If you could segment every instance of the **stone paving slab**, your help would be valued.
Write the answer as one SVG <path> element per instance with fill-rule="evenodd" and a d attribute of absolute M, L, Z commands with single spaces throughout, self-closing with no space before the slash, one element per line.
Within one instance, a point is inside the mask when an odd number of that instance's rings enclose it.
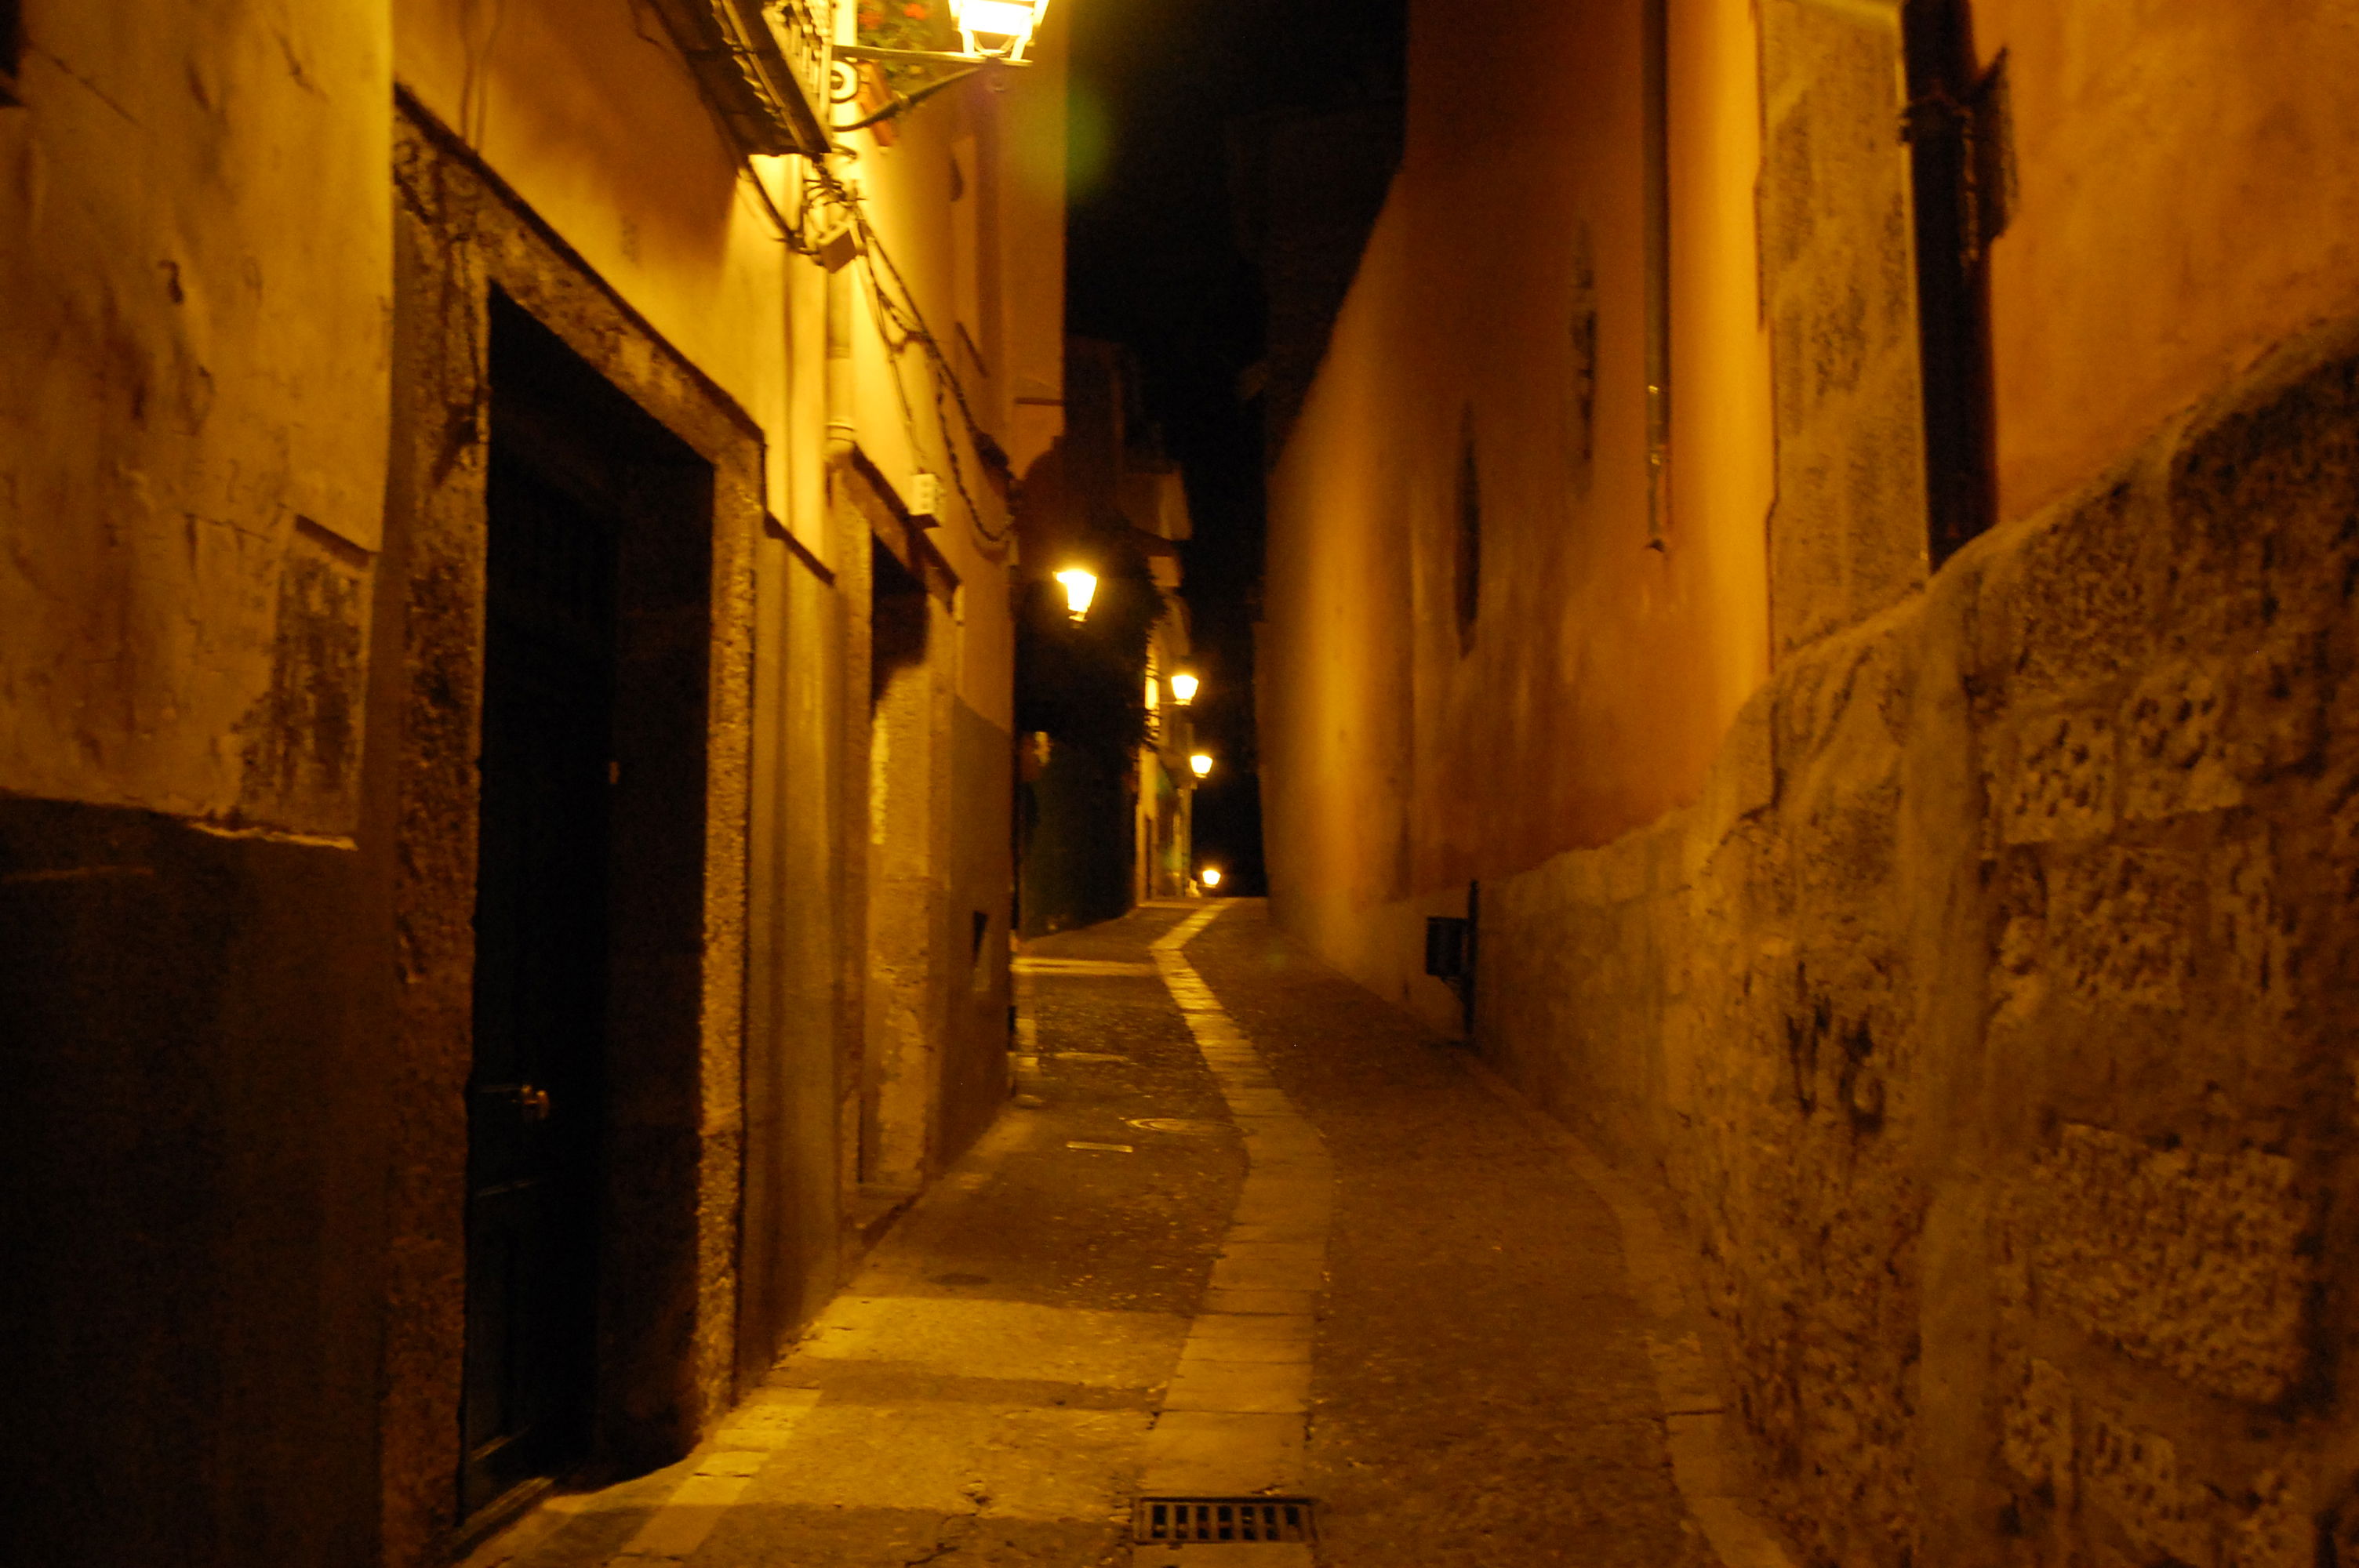
<path fill-rule="evenodd" d="M 1164 1411 L 1212 1411 L 1255 1413 L 1299 1413 L 1306 1410 L 1311 1367 L 1308 1356 L 1297 1360 L 1226 1361 L 1184 1357 L 1162 1402 Z"/>
<path fill-rule="evenodd" d="M 1208 1543 L 1135 1548 L 1131 1561 L 1136 1568 L 1310 1568 L 1315 1560 L 1311 1547 L 1303 1544 L 1283 1543 Z"/>
<path fill-rule="evenodd" d="M 1290 1491 L 1301 1483 L 1305 1448 L 1305 1427 L 1299 1414 L 1166 1411 L 1145 1442 L 1139 1479 L 1140 1490 L 1147 1495 L 1181 1494 L 1232 1495 Z"/>
<path fill-rule="evenodd" d="M 1180 1357 L 1177 1375 L 1183 1378 L 1191 1367 L 1204 1363 L 1284 1363 L 1310 1365 L 1311 1344 L 1309 1333 L 1298 1338 L 1257 1338 L 1192 1333 Z"/>

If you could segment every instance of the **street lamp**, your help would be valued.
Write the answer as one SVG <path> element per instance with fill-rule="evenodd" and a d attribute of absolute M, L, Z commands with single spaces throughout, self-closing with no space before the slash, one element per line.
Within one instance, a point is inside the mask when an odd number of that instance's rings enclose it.
<path fill-rule="evenodd" d="M 1203 752 L 1196 752 L 1188 759 L 1190 769 L 1195 777 L 1200 780 L 1208 777 L 1213 767 L 1214 761 L 1211 754 Z"/>
<path fill-rule="evenodd" d="M 1206 866 L 1200 871 L 1199 879 L 1206 889 L 1215 889 L 1220 885 L 1223 874 L 1217 867 Z"/>
<path fill-rule="evenodd" d="M 1197 676 L 1191 673 L 1181 672 L 1173 674 L 1169 683 L 1175 705 L 1183 707 L 1190 704 L 1200 684 Z"/>
<path fill-rule="evenodd" d="M 1049 0 L 951 0 L 952 17 L 962 34 L 966 53 L 1022 64 L 1026 51 L 1047 8 Z"/>
<path fill-rule="evenodd" d="M 1076 623 L 1084 619 L 1093 600 L 1097 584 L 1097 576 L 1082 568 L 1071 568 L 1054 574 L 1055 578 L 1065 589 L 1070 619 Z"/>
<path fill-rule="evenodd" d="M 964 66 L 910 92 L 889 91 L 887 103 L 867 116 L 847 124 L 827 125 L 826 130 L 838 135 L 870 128 L 895 118 L 990 66 L 1027 66 L 1025 55 L 1049 0 L 951 0 L 951 16 L 964 45 L 962 52 L 872 47 L 848 42 L 834 45 L 832 49 L 835 103 L 847 102 L 860 94 L 860 79 L 851 61 L 891 67 Z"/>

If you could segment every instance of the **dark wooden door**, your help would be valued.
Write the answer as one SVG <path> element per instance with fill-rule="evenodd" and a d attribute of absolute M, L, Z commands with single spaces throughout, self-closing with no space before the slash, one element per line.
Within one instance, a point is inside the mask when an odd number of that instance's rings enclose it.
<path fill-rule="evenodd" d="M 469 1105 L 469 1194 L 462 1513 L 473 1515 L 533 1479 L 560 1474 L 586 1454 L 593 1401 L 598 1182 L 608 968 L 609 813 L 614 701 L 616 552 L 614 522 L 501 442 L 495 431 L 490 514 L 473 1066 Z"/>

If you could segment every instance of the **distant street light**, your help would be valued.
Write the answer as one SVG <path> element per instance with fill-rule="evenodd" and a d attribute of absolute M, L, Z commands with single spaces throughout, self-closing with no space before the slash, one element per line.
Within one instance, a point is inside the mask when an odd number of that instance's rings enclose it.
<path fill-rule="evenodd" d="M 1174 703 L 1179 706 L 1190 706 L 1199 687 L 1199 678 L 1191 673 L 1176 673 L 1170 677 L 1169 684 Z"/>
<path fill-rule="evenodd" d="M 1223 872 L 1216 867 L 1206 866 L 1200 871 L 1199 877 L 1203 886 L 1209 889 L 1217 888 L 1222 881 Z"/>
<path fill-rule="evenodd" d="M 1201 780 L 1208 777 L 1213 768 L 1214 761 L 1210 753 L 1199 752 L 1191 754 L 1189 760 L 1190 766 L 1195 777 Z"/>
<path fill-rule="evenodd" d="M 1098 579 L 1093 573 L 1080 568 L 1071 568 L 1054 574 L 1055 579 L 1065 588 L 1070 618 L 1073 622 L 1080 622 L 1084 619 L 1093 598 Z"/>

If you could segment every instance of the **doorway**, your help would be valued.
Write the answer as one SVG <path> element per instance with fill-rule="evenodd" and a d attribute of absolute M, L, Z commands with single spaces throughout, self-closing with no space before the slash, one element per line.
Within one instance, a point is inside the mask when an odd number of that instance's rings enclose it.
<path fill-rule="evenodd" d="M 694 1183 L 682 1179 L 668 1119 L 649 1112 L 697 1083 L 701 1017 L 694 977 L 701 936 L 712 489 L 710 469 L 527 313 L 496 297 L 492 310 L 484 632 L 467 1165 L 466 1270 L 460 1514 L 476 1519 L 594 1457 L 630 1460 L 673 1446 L 675 1433 L 636 1431 L 627 1411 L 673 1409 L 659 1387 L 680 1374 L 647 1365 L 641 1325 L 673 1310 L 683 1275 L 692 1292 Z"/>
<path fill-rule="evenodd" d="M 598 1151 L 608 974 L 609 779 L 613 712 L 615 519 L 568 490 L 523 455 L 495 445 L 491 470 L 473 1008 L 474 1069 L 469 1091 L 469 1206 L 462 1513 L 473 1514 L 529 1480 L 560 1473 L 587 1455 L 592 1408 Z"/>

